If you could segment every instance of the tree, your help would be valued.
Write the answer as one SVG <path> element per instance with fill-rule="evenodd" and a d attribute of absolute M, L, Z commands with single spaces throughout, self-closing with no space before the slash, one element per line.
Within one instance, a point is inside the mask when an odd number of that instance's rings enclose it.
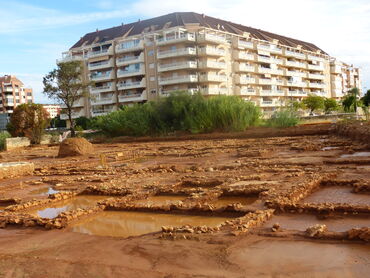
<path fill-rule="evenodd" d="M 342 100 L 342 105 L 344 109 L 345 112 L 357 112 L 358 101 L 359 91 L 357 88 L 352 88 L 354 89 L 349 90 L 347 94 Z"/>
<path fill-rule="evenodd" d="M 44 88 L 44 92 L 49 98 L 54 99 L 65 106 L 64 111 L 67 115 L 70 123 L 71 136 L 74 137 L 75 135 L 75 121 L 73 118 L 73 107 L 76 101 L 77 101 L 82 97 L 89 95 L 87 89 L 90 84 L 89 82 L 84 82 L 82 79 L 82 63 L 78 61 L 72 61 L 70 62 L 60 63 L 57 68 L 48 73 L 43 79 Z"/>
<path fill-rule="evenodd" d="M 369 107 L 370 105 L 370 91 L 369 89 L 366 93 L 361 99 L 364 106 Z"/>
<path fill-rule="evenodd" d="M 10 121 L 7 128 L 11 135 L 16 137 L 21 135 L 21 137 L 25 136 L 29 138 L 32 144 L 39 144 L 41 141 L 41 137 L 44 133 L 46 128 L 49 124 L 50 121 L 48 112 L 44 109 L 41 104 L 28 103 L 30 104 L 22 104 L 16 107 L 13 112 L 11 116 Z"/>
<path fill-rule="evenodd" d="M 310 114 L 314 114 L 313 113 L 315 110 L 324 109 L 324 98 L 319 96 L 313 95 L 309 95 L 308 97 L 303 100 L 303 102 L 308 109 L 310 109 Z"/>
<path fill-rule="evenodd" d="M 338 110 L 339 107 L 338 104 L 335 99 L 329 98 L 325 98 L 324 101 L 324 110 L 326 114 L 329 114 L 330 112 Z"/>

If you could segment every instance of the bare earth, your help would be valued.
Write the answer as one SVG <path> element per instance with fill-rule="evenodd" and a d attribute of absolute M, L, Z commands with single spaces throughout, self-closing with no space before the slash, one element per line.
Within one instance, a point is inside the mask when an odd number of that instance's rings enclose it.
<path fill-rule="evenodd" d="M 296 213 L 276 210 L 271 218 L 248 230 L 235 232 L 232 227 L 209 233 L 164 237 L 159 224 L 151 226 L 146 223 L 152 214 L 159 213 L 150 207 L 144 212 L 138 209 L 137 214 L 150 213 L 142 218 L 134 215 L 129 227 L 119 226 L 119 215 L 114 222 L 85 226 L 98 215 L 92 214 L 70 222 L 66 228 L 48 230 L 41 227 L 26 227 L 18 225 L 8 225 L 0 231 L 0 277 L 168 277 L 368 277 L 370 272 L 370 242 L 363 240 L 346 240 L 311 238 L 304 235 L 306 229 L 315 224 L 325 224 L 330 232 L 344 232 L 353 228 L 370 227 L 370 216 L 368 212 L 350 215 L 346 212 L 318 218 L 317 213 Z M 57 158 L 58 146 L 36 147 L 2 153 L 1 162 L 14 161 L 27 161 L 35 163 L 35 175 L 0 181 L 0 199 L 18 198 L 22 204 L 34 200 L 45 199 L 55 191 L 85 192 L 86 188 L 93 186 L 107 190 L 124 188 L 130 191 L 128 195 L 102 196 L 96 199 L 115 198 L 125 200 L 131 195 L 151 192 L 151 196 L 160 193 L 184 194 L 180 197 L 140 198 L 132 202 L 139 206 L 155 203 L 165 205 L 183 198 L 184 204 L 208 203 L 217 208 L 233 203 L 241 203 L 240 207 L 246 211 L 267 210 L 265 199 L 282 197 L 294 187 L 312 177 L 330 176 L 332 180 L 341 181 L 370 182 L 370 152 L 363 145 L 347 138 L 325 135 L 246 139 L 216 139 L 163 141 L 104 144 L 94 144 L 95 150 L 90 156 L 71 158 Z M 318 189 L 296 202 L 316 204 L 328 203 L 370 207 L 370 192 L 354 193 L 350 187 L 336 185 Z M 212 213 L 198 214 L 194 208 L 188 215 L 200 215 L 205 217 L 193 220 L 198 223 L 228 219 L 237 219 L 241 211 L 216 210 Z M 261 191 L 249 196 L 235 194 L 229 199 L 213 198 L 214 191 L 226 192 L 235 186 L 259 187 Z M 129 230 L 148 230 L 147 234 L 136 236 L 122 236 L 122 228 Z M 17 210 L 16 213 L 37 213 L 46 207 Z M 74 206 L 91 206 L 87 196 Z M 279 222 L 279 230 L 273 233 L 270 227 Z M 167 210 L 168 222 L 172 222 L 172 210 Z M 113 236 L 100 236 L 108 232 Z"/>

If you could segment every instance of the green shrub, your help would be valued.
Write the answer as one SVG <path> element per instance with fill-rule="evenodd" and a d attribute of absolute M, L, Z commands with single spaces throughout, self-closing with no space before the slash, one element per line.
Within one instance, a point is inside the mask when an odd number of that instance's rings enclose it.
<path fill-rule="evenodd" d="M 5 148 L 5 142 L 6 138 L 10 138 L 11 136 L 9 132 L 5 131 L 1 132 L 0 133 L 0 150 L 4 150 Z"/>
<path fill-rule="evenodd" d="M 121 110 L 93 119 L 94 127 L 99 129 L 113 136 L 119 136 L 123 135 L 138 136 L 165 134 L 176 131 L 188 131 L 194 133 L 218 131 L 242 131 L 251 126 L 256 124 L 260 118 L 261 114 L 259 108 L 253 104 L 235 96 L 217 96 L 210 98 L 204 98 L 201 94 L 191 95 L 181 92 L 177 92 L 156 102 L 150 102 L 143 104 L 138 104 L 131 106 L 124 106 Z"/>
<path fill-rule="evenodd" d="M 267 120 L 267 126 L 274 127 L 282 128 L 287 127 L 295 126 L 299 123 L 299 118 L 294 110 L 286 109 L 284 110 L 275 111 L 271 118 Z"/>

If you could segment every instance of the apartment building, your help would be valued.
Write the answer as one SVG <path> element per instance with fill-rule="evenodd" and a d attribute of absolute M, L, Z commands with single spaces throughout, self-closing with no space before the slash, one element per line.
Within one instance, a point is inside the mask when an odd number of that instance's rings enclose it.
<path fill-rule="evenodd" d="M 324 51 L 313 44 L 196 13 L 185 12 L 171 14 L 119 26 L 86 34 L 62 56 L 58 63 L 75 60 L 83 61 L 84 67 L 84 79 L 94 81 L 94 85 L 90 89 L 91 97 L 82 99 L 75 104 L 74 117 L 84 116 L 91 117 L 105 114 L 115 110 L 124 105 L 158 99 L 178 90 L 186 91 L 192 93 L 199 91 L 206 96 L 222 94 L 227 95 L 236 95 L 261 107 L 266 113 L 270 113 L 292 100 L 301 100 L 311 94 L 327 97 L 341 98 L 352 85 L 360 85 L 359 69 L 350 67 L 343 63 L 337 62 Z"/>
<path fill-rule="evenodd" d="M 61 106 L 57 104 L 43 104 L 43 108 L 48 112 L 50 118 L 52 119 L 56 117 L 60 114 L 61 108 Z"/>

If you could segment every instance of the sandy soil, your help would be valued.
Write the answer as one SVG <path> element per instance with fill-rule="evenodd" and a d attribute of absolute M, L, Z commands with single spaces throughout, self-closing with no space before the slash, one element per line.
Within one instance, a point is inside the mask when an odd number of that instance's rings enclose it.
<path fill-rule="evenodd" d="M 47 230 L 35 227 L 27 228 L 10 225 L 0 231 L 0 277 L 161 277 L 367 277 L 370 272 L 370 244 L 363 241 L 345 241 L 312 239 L 281 233 L 267 235 L 273 224 L 279 222 L 283 230 L 303 230 L 315 223 L 327 223 L 329 228 L 343 230 L 357 226 L 370 226 L 370 215 L 366 213 L 360 217 L 343 220 L 343 224 L 337 220 L 315 220 L 315 215 L 295 214 L 278 213 L 263 225 L 237 236 L 224 232 L 200 235 L 189 239 L 162 239 L 159 232 L 126 238 L 90 235 L 73 231 L 71 227 L 59 230 Z M 95 152 L 89 156 L 73 158 L 57 158 L 58 146 L 35 147 L 3 153 L 1 161 L 32 161 L 36 169 L 34 175 L 0 181 L 0 198 L 19 198 L 22 202 L 47 198 L 46 189 L 80 191 L 92 185 L 108 188 L 129 188 L 133 193 L 160 188 L 185 189 L 207 194 L 218 188 L 230 188 L 237 183 L 243 182 L 251 186 L 261 184 L 277 196 L 282 196 L 313 174 L 332 175 L 335 180 L 353 179 L 366 182 L 370 180 L 370 157 L 352 156 L 343 163 L 341 155 L 368 151 L 365 146 L 347 138 L 325 135 L 266 138 L 209 138 L 168 141 L 150 141 L 103 144 L 94 144 Z M 299 202 L 304 203 L 308 200 L 318 202 L 344 200 L 349 203 L 370 205 L 370 194 L 355 195 L 351 191 L 336 188 L 327 194 L 322 188 Z M 249 208 L 268 209 L 263 204 L 263 193 L 256 202 L 249 201 L 244 204 Z M 218 185 L 207 186 L 207 181 L 217 181 Z M 240 196 L 233 196 L 230 202 L 237 202 Z M 103 153 L 107 161 L 107 166 L 101 158 Z M 195 186 L 188 180 L 199 182 Z M 137 203 L 151 202 L 145 199 Z"/>

